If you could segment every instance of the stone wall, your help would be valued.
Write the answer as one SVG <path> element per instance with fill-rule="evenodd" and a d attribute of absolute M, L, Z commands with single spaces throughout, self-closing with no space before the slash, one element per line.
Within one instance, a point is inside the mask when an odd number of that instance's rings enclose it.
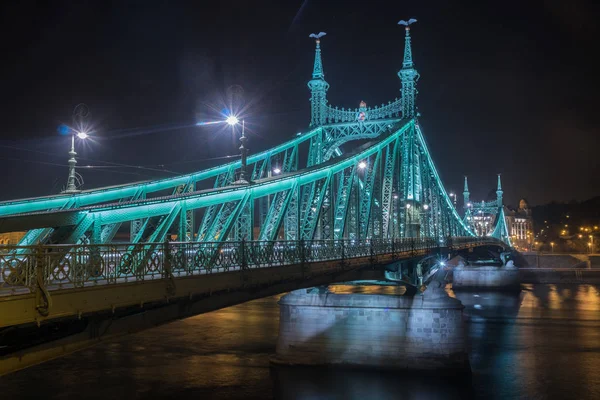
<path fill-rule="evenodd" d="M 507 290 L 513 289 L 520 290 L 520 279 L 518 269 L 514 268 L 491 266 L 475 266 L 471 267 L 467 266 L 465 267 L 457 267 L 453 270 L 452 281 L 452 285 L 453 289 L 470 288 L 489 288 Z"/>
<path fill-rule="evenodd" d="M 527 262 L 529 268 L 571 268 L 577 266 L 585 266 L 585 262 L 575 256 L 566 254 L 559 254 L 555 255 L 549 254 L 525 254 L 523 256 Z M 522 264 L 517 266 L 522 267 Z"/>
<path fill-rule="evenodd" d="M 449 297 L 444 293 L 409 296 L 370 295 L 360 294 L 319 294 L 298 290 L 288 294 L 280 300 L 280 328 L 276 355 L 272 361 L 279 363 L 303 365 L 321 365 L 336 364 L 423 370 L 464 367 L 469 364 L 465 348 L 461 301 Z"/>

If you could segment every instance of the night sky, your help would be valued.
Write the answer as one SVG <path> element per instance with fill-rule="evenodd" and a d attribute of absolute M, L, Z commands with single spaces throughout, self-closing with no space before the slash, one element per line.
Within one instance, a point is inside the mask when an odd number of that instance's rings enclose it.
<path fill-rule="evenodd" d="M 236 154 L 238 148 L 230 132 L 219 125 L 196 127 L 195 122 L 219 119 L 223 108 L 243 109 L 248 128 L 250 151 L 258 151 L 285 141 L 308 126 L 310 120 L 309 91 L 306 85 L 311 75 L 315 42 L 307 36 L 312 32 L 328 32 L 322 42 L 324 70 L 331 87 L 327 95 L 331 104 L 355 108 L 362 99 L 372 106 L 399 97 L 400 82 L 396 74 L 401 67 L 404 31 L 396 21 L 413 17 L 419 20 L 412 30 L 414 63 L 420 73 L 418 105 L 421 125 L 446 188 L 461 193 L 463 175 L 468 175 L 473 200 L 483 198 L 495 187 L 497 173 L 502 173 L 506 202 L 514 204 L 523 196 L 532 204 L 585 199 L 600 194 L 598 92 L 600 88 L 598 50 L 600 8 L 598 2 L 573 0 L 488 2 L 410 1 L 214 1 L 23 1 L 0 5 L 1 92 L 0 169 L 2 176 L 0 199 L 45 195 L 60 191 L 66 180 L 69 137 L 57 133 L 59 124 L 71 124 L 72 109 L 80 102 L 89 105 L 95 140 L 77 144 L 81 164 L 105 167 L 82 171 L 87 188 L 167 176 L 174 172 L 189 172 L 227 161 L 218 157 Z M 135 169 L 108 163 L 145 167 Z"/>

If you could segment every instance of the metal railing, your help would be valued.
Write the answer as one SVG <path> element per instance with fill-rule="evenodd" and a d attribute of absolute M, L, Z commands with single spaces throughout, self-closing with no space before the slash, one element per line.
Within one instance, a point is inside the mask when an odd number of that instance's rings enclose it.
<path fill-rule="evenodd" d="M 6 295 L 33 292 L 37 290 L 54 290 L 182 277 L 214 273 L 339 260 L 340 261 L 369 257 L 376 261 L 376 256 L 427 253 L 443 247 L 458 248 L 499 243 L 491 238 L 455 237 L 441 242 L 432 238 L 414 238 L 371 240 L 253 241 L 229 242 L 176 242 L 98 245 L 64 245 L 8 246 L 0 247 L 0 292 Z"/>

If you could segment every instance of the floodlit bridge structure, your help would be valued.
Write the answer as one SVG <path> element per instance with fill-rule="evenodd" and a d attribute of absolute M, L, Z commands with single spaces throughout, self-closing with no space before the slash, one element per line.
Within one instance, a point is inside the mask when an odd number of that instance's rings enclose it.
<path fill-rule="evenodd" d="M 11 343 L 0 351 L 0 374 L 39 362 L 96 342 L 101 337 L 127 332 L 246 300 L 298 288 L 343 281 L 372 278 L 374 269 L 417 285 L 424 277 L 409 265 L 478 246 L 506 247 L 499 227 L 491 237 L 477 237 L 466 220 L 458 214 L 443 185 L 430 154 L 415 109 L 417 73 L 412 60 L 410 28 L 406 27 L 403 65 L 398 74 L 402 83 L 401 97 L 379 107 L 347 109 L 329 106 L 319 38 L 317 38 L 313 73 L 308 85 L 311 92 L 311 122 L 309 130 L 278 146 L 248 157 L 246 166 L 239 161 L 172 178 L 0 203 L 0 232 L 27 231 L 18 245 L 0 248 L 0 342 Z M 45 325 L 64 333 L 49 344 L 38 338 Z M 129 232 L 129 243 L 115 243 L 117 232 Z M 342 146 L 354 140 L 361 143 L 345 154 Z M 248 184 L 236 180 L 240 169 L 247 171 Z M 28 338 L 37 343 L 33 348 L 22 341 Z M 271 174 L 276 166 L 281 173 Z"/>

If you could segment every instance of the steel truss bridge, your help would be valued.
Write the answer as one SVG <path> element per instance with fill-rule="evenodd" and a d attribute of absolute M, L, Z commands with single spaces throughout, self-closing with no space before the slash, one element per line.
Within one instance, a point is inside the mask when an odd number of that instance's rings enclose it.
<path fill-rule="evenodd" d="M 236 176 L 242 165 L 239 161 L 171 178 L 0 203 L 0 232 L 27 231 L 18 246 L 0 247 L 0 339 L 4 328 L 61 321 L 66 318 L 86 318 L 101 313 L 131 312 L 131 307 L 147 310 L 179 301 L 179 308 L 170 319 L 202 312 L 184 302 L 213 293 L 259 287 L 271 294 L 294 288 L 357 278 L 345 272 L 478 246 L 503 246 L 501 234 L 478 238 L 456 210 L 443 185 L 429 151 L 415 109 L 417 73 L 412 61 L 410 29 L 406 27 L 403 67 L 398 73 L 402 85 L 401 98 L 372 108 L 363 103 L 353 110 L 330 106 L 326 100 L 329 84 L 325 81 L 319 39 L 317 39 L 312 79 L 307 83 L 311 91 L 311 129 L 278 146 L 247 157 L 250 184 L 236 184 Z M 75 347 L 41 349 L 28 362 L 24 352 L 6 359 L 4 372 L 55 356 L 67 348 L 73 349 L 100 336 L 92 334 Z M 129 233 L 129 243 L 113 242 L 119 232 Z M 342 151 L 350 142 L 362 141 L 349 152 Z M 276 165 L 282 172 L 274 177 L 271 172 Z M 158 316 L 152 323 L 169 320 Z"/>

